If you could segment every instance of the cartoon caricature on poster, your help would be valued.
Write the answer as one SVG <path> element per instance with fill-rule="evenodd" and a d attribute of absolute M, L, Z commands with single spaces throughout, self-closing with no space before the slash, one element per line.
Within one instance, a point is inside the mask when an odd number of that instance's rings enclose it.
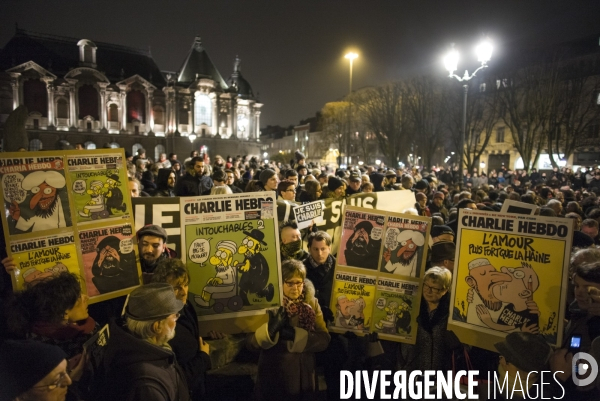
<path fill-rule="evenodd" d="M 63 272 L 70 272 L 81 276 L 77 253 L 77 247 L 73 235 L 69 234 L 58 234 L 56 235 L 39 237 L 22 240 L 11 241 L 9 246 L 16 265 L 21 273 L 15 276 L 17 284 L 16 289 L 19 290 L 28 288 L 40 280 L 55 276 Z"/>
<path fill-rule="evenodd" d="M 130 214 L 125 202 L 124 192 L 128 191 L 126 183 L 120 175 L 123 168 L 123 161 L 121 155 L 109 154 L 93 154 L 82 156 L 68 156 L 67 161 L 71 178 L 74 203 L 78 224 L 95 220 L 119 217 Z"/>
<path fill-rule="evenodd" d="M 375 297 L 375 289 L 376 277 L 367 275 L 353 273 L 348 271 L 336 271 L 333 286 L 330 309 L 334 312 L 334 322 L 328 326 L 331 331 L 343 333 L 349 330 L 368 332 L 371 324 L 373 304 Z"/>
<path fill-rule="evenodd" d="M 379 262 L 382 240 L 383 228 L 385 220 L 384 215 L 367 212 L 362 209 L 360 211 L 354 210 L 350 207 L 346 207 L 344 214 L 342 233 L 337 263 L 341 265 L 362 268 L 366 269 L 377 270 Z"/>
<path fill-rule="evenodd" d="M 372 331 L 379 333 L 379 337 L 383 339 L 404 340 L 414 343 L 416 340 L 416 321 L 419 311 L 420 287 L 418 282 L 404 281 L 379 277 L 377 281 L 377 287 L 375 295 L 375 308 L 373 314 L 373 320 Z"/>
<path fill-rule="evenodd" d="M 194 294 L 192 299 L 200 319 L 207 320 L 235 316 L 247 316 L 265 313 L 264 309 L 280 305 L 282 297 L 280 283 L 280 270 L 278 252 L 278 231 L 272 192 L 181 198 L 181 221 L 184 250 L 183 254 L 191 276 L 190 292 Z"/>
<path fill-rule="evenodd" d="M 118 291 L 140 285 L 140 272 L 136 263 L 136 257 L 133 228 L 129 225 L 120 225 L 79 231 L 79 237 L 81 245 L 85 281 L 89 297 Z"/>
<path fill-rule="evenodd" d="M 38 232 L 68 227 L 72 226 L 66 183 L 63 158 L 58 156 L 54 157 L 21 156 L 17 158 L 0 158 L 0 174 L 2 183 L 4 206 L 8 224 L 9 234 L 16 235 L 31 232 Z"/>
<path fill-rule="evenodd" d="M 457 254 L 454 273 L 449 327 L 451 326 L 462 342 L 487 348 L 497 340 L 512 332 L 541 333 L 549 344 L 560 346 L 563 327 L 568 271 L 572 233 L 572 223 L 566 219 L 514 214 L 494 214 L 480 211 L 460 210 Z"/>
<path fill-rule="evenodd" d="M 430 219 L 413 216 L 388 216 L 385 234 L 385 239 L 380 271 L 397 275 L 415 277 L 419 277 L 425 266 L 426 261 L 424 249 L 426 248 L 425 242 Z"/>

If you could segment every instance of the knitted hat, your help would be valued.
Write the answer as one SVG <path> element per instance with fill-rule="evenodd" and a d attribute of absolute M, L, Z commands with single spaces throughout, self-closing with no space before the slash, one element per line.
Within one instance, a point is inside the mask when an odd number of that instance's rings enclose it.
<path fill-rule="evenodd" d="M 0 401 L 9 401 L 14 399 L 21 394 L 27 391 L 39 382 L 62 362 L 66 359 L 66 355 L 59 347 L 32 340 L 22 340 L 18 341 L 6 340 L 0 347 Z"/>
<path fill-rule="evenodd" d="M 550 356 L 551 349 L 545 340 L 543 336 L 524 332 L 516 332 L 508 334 L 503 341 L 496 343 L 495 347 L 506 360 L 516 366 L 517 368 L 527 372 L 538 371 L 542 371 Z"/>
<path fill-rule="evenodd" d="M 417 182 L 415 187 L 418 191 L 419 190 L 427 189 L 429 186 L 428 182 L 424 180 L 421 180 Z"/>
<path fill-rule="evenodd" d="M 455 234 L 451 227 L 450 227 L 446 225 L 436 225 L 431 228 L 431 237 L 434 238 L 444 234 L 449 234 L 454 236 Z"/>
<path fill-rule="evenodd" d="M 167 233 L 165 229 L 157 225 L 147 225 L 139 229 L 137 233 L 137 238 L 139 242 L 144 236 L 152 236 L 162 238 L 166 242 L 168 241 L 168 237 Z"/>
<path fill-rule="evenodd" d="M 444 241 L 440 242 L 434 243 L 431 249 L 431 263 L 437 263 L 442 262 L 445 260 L 455 260 L 455 254 L 456 248 L 454 243 L 449 241 Z"/>
<path fill-rule="evenodd" d="M 269 179 L 276 175 L 276 172 L 270 169 L 266 169 L 262 171 L 259 176 L 259 179 L 263 185 L 266 185 Z"/>
<path fill-rule="evenodd" d="M 157 321 L 165 318 L 172 314 L 177 313 L 183 308 L 183 303 L 175 297 L 173 287 L 167 283 L 152 283 L 141 286 L 135 289 L 129 296 L 125 314 L 129 318 L 140 321 Z"/>
<path fill-rule="evenodd" d="M 443 192 L 439 191 L 437 193 L 436 191 L 433 197 L 434 199 L 437 198 L 441 198 L 443 201 L 445 198 L 445 194 Z"/>
<path fill-rule="evenodd" d="M 427 200 L 427 196 L 423 193 L 422 192 L 418 192 L 414 194 L 417 201 L 418 202 L 422 200 Z"/>
<path fill-rule="evenodd" d="M 338 178 L 334 176 L 330 176 L 328 180 L 328 189 L 331 191 L 335 191 L 335 190 L 343 185 L 343 182 Z"/>

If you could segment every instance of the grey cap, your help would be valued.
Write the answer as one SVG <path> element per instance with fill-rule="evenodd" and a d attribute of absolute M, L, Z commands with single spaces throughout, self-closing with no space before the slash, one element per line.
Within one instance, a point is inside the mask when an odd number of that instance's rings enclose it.
<path fill-rule="evenodd" d="M 526 372 L 539 371 L 543 370 L 551 354 L 551 347 L 548 345 L 543 336 L 524 332 L 516 332 L 508 334 L 503 341 L 496 343 L 495 347 L 501 355 L 505 357 L 508 362 L 513 364 L 518 368 Z"/>
<path fill-rule="evenodd" d="M 137 237 L 139 241 L 145 236 L 152 236 L 162 238 L 167 243 L 168 237 L 166 230 L 160 226 L 150 224 L 143 227 L 137 232 Z"/>
<path fill-rule="evenodd" d="M 125 314 L 129 318 L 140 321 L 152 321 L 161 320 L 172 314 L 177 313 L 183 308 L 183 303 L 175 297 L 174 289 L 169 283 L 151 283 L 137 288 L 130 294 Z"/>

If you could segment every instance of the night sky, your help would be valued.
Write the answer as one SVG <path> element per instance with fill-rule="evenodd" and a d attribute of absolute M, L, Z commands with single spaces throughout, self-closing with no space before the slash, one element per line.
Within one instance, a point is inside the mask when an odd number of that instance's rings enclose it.
<path fill-rule="evenodd" d="M 444 74 L 441 57 L 452 41 L 465 56 L 464 62 L 459 62 L 459 70 L 476 68 L 476 59 L 471 50 L 483 34 L 488 34 L 498 48 L 493 57 L 502 58 L 503 49 L 513 46 L 545 44 L 570 40 L 600 32 L 600 0 L 572 0 L 414 1 L 399 0 L 393 1 L 367 0 L 356 1 L 264 0 L 144 0 L 64 0 L 58 1 L 0 0 L 0 48 L 13 36 L 15 24 L 30 31 L 87 39 L 146 49 L 150 46 L 153 57 L 161 70 L 179 70 L 197 34 L 201 36 L 204 45 L 225 80 L 231 75 L 236 54 L 242 59 L 242 73 L 264 104 L 260 125 L 290 125 L 312 116 L 327 102 L 339 99 L 348 92 L 348 61 L 342 57 L 352 48 L 361 55 L 354 63 L 354 89 L 382 83 L 426 71 Z"/>

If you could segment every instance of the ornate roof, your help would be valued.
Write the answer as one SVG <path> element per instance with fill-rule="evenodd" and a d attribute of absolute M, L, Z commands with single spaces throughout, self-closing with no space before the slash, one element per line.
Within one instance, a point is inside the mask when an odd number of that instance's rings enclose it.
<path fill-rule="evenodd" d="M 234 64 L 234 70 L 231 76 L 228 78 L 227 83 L 229 86 L 236 90 L 238 96 L 244 99 L 254 99 L 254 95 L 251 86 L 246 79 L 242 77 L 240 66 L 241 60 L 237 55 Z"/>
<path fill-rule="evenodd" d="M 180 71 L 177 79 L 177 83 L 184 86 L 188 86 L 198 80 L 203 78 L 212 79 L 221 90 L 227 90 L 228 86 L 227 85 L 213 63 L 208 54 L 202 45 L 201 39 L 198 35 L 195 39 L 186 59 L 179 71 Z"/>
<path fill-rule="evenodd" d="M 38 33 L 17 29 L 15 34 L 0 52 L 0 70 L 6 70 L 29 61 L 33 61 L 49 71 L 59 76 L 64 76 L 72 69 L 80 67 L 79 49 L 78 45 L 80 39 Z M 166 83 L 162 74 L 148 51 L 112 44 L 94 41 L 93 43 L 97 46 L 96 58 L 97 70 L 103 72 L 112 83 L 137 74 L 158 87 L 163 87 Z"/>

